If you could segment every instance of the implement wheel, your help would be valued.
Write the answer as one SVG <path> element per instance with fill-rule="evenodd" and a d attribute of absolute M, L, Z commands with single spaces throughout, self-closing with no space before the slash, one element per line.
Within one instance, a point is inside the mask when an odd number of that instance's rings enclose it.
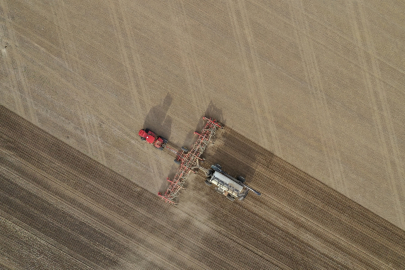
<path fill-rule="evenodd" d="M 185 153 L 189 152 L 188 151 L 188 148 L 184 146 L 180 148 L 182 149 L 181 150 Z"/>

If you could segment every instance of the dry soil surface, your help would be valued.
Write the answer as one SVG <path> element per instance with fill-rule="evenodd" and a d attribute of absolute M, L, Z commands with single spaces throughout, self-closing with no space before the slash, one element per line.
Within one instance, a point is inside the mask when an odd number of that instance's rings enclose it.
<path fill-rule="evenodd" d="M 405 20 L 405 2 L 400 0 L 349 0 L 345 1 L 305 0 L 216 0 L 212 1 L 190 0 L 163 1 L 159 0 L 0 0 L 0 103 L 41 128 L 111 169 L 154 193 L 160 189 L 168 173 L 174 170 L 170 161 L 138 142 L 137 131 L 146 126 L 180 146 L 190 142 L 190 134 L 205 113 L 222 121 L 227 125 L 295 166 L 405 230 Z"/>
<path fill-rule="evenodd" d="M 189 178 L 187 189 L 182 192 L 177 206 L 168 205 L 154 195 L 47 133 L 0 105 L 0 267 L 7 269 L 236 269 L 400 269 L 405 263 L 405 232 L 385 220 L 276 156 L 232 130 L 228 128 L 219 133 L 215 145 L 206 152 L 206 164 L 220 160 L 224 169 L 235 174 L 243 174 L 250 186 L 260 191 L 262 196 L 251 194 L 242 202 L 231 202 L 204 184 L 204 178 L 197 175 Z"/>

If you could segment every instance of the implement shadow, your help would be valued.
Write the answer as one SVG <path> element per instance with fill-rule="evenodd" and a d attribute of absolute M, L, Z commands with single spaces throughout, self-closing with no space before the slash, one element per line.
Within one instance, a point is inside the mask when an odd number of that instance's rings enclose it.
<path fill-rule="evenodd" d="M 225 125 L 225 120 L 223 116 L 222 110 L 215 106 L 215 105 L 211 100 L 205 112 L 201 117 L 198 122 L 196 126 L 195 131 L 196 131 L 200 132 L 204 126 L 205 122 L 202 118 L 202 116 L 204 116 L 215 119 L 216 120 Z M 185 141 L 183 145 L 189 147 L 195 142 L 196 137 L 194 134 L 194 130 L 188 133 L 186 137 Z"/>

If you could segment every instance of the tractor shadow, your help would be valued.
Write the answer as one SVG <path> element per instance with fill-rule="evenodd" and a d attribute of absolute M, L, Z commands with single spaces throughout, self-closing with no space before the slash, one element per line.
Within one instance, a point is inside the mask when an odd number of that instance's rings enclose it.
<path fill-rule="evenodd" d="M 151 108 L 148 113 L 145 119 L 144 123 L 143 128 L 147 128 L 155 132 L 159 136 L 169 139 L 171 134 L 172 118 L 168 114 L 169 109 L 172 103 L 173 98 L 168 92 L 163 101 L 159 104 Z"/>

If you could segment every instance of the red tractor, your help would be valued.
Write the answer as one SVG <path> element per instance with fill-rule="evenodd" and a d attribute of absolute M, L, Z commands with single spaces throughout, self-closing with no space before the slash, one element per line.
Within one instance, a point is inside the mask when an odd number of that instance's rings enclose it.
<path fill-rule="evenodd" d="M 158 136 L 152 131 L 148 129 L 141 129 L 138 134 L 140 136 L 141 140 L 145 141 L 150 144 L 153 144 L 154 147 L 160 150 L 163 150 L 167 142 L 167 140 L 159 136 Z"/>

